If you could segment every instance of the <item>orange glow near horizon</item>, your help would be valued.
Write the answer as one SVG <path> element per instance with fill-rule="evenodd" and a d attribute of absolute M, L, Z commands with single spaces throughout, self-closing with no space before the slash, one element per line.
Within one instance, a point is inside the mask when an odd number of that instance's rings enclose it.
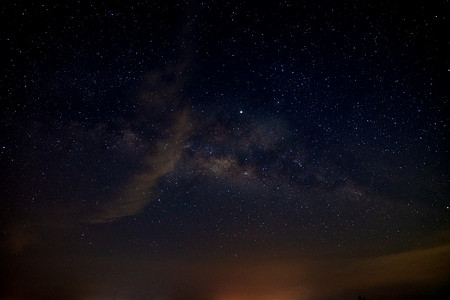
<path fill-rule="evenodd" d="M 297 300 L 300 298 L 282 294 L 267 295 L 265 296 L 259 295 L 252 296 L 242 295 L 237 295 L 234 294 L 230 295 L 223 295 L 213 299 L 216 300 Z"/>

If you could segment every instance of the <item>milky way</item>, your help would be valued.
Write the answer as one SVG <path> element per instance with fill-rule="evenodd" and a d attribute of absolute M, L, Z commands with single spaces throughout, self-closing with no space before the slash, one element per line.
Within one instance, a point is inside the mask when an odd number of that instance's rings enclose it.
<path fill-rule="evenodd" d="M 446 283 L 450 277 L 448 159 L 448 41 L 442 31 L 448 19 L 448 3 L 410 4 L 406 7 L 384 1 L 329 3 L 319 1 L 250 3 L 210 1 L 200 2 L 105 3 L 31 4 L 16 1 L 1 7 L 3 52 L 0 167 L 2 176 L 0 261 L 2 265 L 0 299 L 315 299 L 433 299 L 440 299 L 449 293 Z"/>

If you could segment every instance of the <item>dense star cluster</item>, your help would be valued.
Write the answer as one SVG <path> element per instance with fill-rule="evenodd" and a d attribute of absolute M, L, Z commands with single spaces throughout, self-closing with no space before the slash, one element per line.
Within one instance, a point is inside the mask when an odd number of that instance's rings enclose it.
<path fill-rule="evenodd" d="M 0 299 L 336 299 L 356 299 L 360 294 L 370 299 L 437 299 L 450 293 L 446 284 L 450 274 L 450 212 L 448 136 L 449 41 L 444 29 L 448 27 L 449 5 L 446 0 L 404 4 L 386 1 L 233 1 L 109 1 L 92 3 L 88 1 L 10 1 L 0 8 L 2 63 L 1 71 L 0 152 L 1 186 Z"/>

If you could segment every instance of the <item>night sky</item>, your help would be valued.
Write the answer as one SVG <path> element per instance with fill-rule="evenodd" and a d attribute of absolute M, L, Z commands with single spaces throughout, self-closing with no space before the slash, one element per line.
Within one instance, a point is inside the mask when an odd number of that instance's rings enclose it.
<path fill-rule="evenodd" d="M 1 63 L 0 74 L 0 299 L 119 299 L 292 300 L 359 299 L 441 299 L 450 292 L 449 94 L 449 1 L 352 1 L 104 1 L 2 1 L 0 20 Z"/>

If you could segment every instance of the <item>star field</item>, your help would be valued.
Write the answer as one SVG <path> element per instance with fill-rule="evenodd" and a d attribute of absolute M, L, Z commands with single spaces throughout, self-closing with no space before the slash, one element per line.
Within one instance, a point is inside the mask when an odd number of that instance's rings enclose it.
<path fill-rule="evenodd" d="M 360 294 L 370 299 L 439 299 L 449 293 L 446 283 L 450 275 L 448 123 L 449 44 L 444 28 L 448 27 L 448 2 L 399 4 L 386 1 L 287 1 L 256 3 L 241 1 L 153 1 L 149 3 L 116 1 L 93 3 L 72 0 L 66 3 L 16 1 L 2 5 L 0 35 L 2 48 L 0 146 L 1 191 L 0 248 L 2 270 L 0 299 L 316 299 L 356 299 Z"/>

